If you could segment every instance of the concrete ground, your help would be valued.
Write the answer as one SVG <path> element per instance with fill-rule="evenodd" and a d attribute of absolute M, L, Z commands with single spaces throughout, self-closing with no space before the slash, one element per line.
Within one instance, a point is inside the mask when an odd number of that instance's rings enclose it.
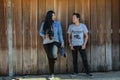
<path fill-rule="evenodd" d="M 94 75 L 91 77 L 89 77 L 84 74 L 86 73 L 79 73 L 78 75 L 66 74 L 57 74 L 55 75 L 55 79 L 52 80 L 120 80 L 120 71 L 116 71 L 118 72 L 105 72 L 91 73 Z M 35 76 L 29 75 L 28 76 L 14 77 L 15 78 L 5 77 L 0 77 L 0 80 L 48 80 L 47 77 L 48 79 L 49 75 L 41 75 L 37 76 L 39 75 Z"/>

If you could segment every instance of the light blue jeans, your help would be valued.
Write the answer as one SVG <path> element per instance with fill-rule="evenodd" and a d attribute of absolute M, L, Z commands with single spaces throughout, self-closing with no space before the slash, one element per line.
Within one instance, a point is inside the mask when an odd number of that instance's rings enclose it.
<path fill-rule="evenodd" d="M 51 43 L 47 44 L 44 44 L 44 48 L 46 52 L 48 59 L 49 66 L 50 72 L 50 74 L 54 74 L 54 67 L 55 61 L 57 58 L 58 47 L 55 45 L 53 44 L 55 43 Z"/>
<path fill-rule="evenodd" d="M 58 47 L 52 43 L 47 43 L 49 44 L 44 44 L 44 48 L 47 54 L 47 57 L 51 58 L 55 58 L 53 59 L 57 58 Z"/>

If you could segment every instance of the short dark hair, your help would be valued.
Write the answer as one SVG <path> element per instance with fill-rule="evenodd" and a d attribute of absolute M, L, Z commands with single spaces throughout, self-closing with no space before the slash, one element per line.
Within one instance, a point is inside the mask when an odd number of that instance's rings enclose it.
<path fill-rule="evenodd" d="M 79 17 L 79 22 L 81 17 L 79 13 L 73 13 L 73 15 L 75 15 L 78 19 Z"/>

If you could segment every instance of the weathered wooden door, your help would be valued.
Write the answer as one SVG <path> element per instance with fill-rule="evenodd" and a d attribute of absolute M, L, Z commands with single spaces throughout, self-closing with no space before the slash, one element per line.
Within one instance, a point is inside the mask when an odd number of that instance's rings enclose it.
<path fill-rule="evenodd" d="M 44 50 L 41 37 L 39 35 L 40 24 L 42 20 L 44 20 L 47 11 L 50 10 L 54 10 L 56 13 L 57 18 L 61 23 L 63 31 L 63 34 L 65 42 L 65 51 L 67 55 L 67 58 L 64 58 L 59 55 L 55 67 L 55 72 L 58 73 L 71 73 L 73 70 L 72 59 L 71 50 L 70 52 L 69 47 L 67 44 L 67 30 L 69 25 L 72 21 L 72 13 L 77 12 L 81 14 L 81 22 L 85 23 L 86 24 L 88 29 L 89 29 L 89 40 L 87 46 L 87 53 L 88 61 L 90 65 L 91 69 L 91 71 L 105 71 L 116 70 L 120 70 L 120 40 L 119 36 L 120 28 L 120 1 L 118 0 L 0 0 L 0 75 L 14 74 L 15 75 L 36 74 L 44 74 L 49 73 L 48 64 L 47 58 Z M 80 55 L 78 55 L 79 71 L 80 72 L 84 72 L 84 69 Z M 11 28 L 12 30 L 8 29 Z M 9 32 L 12 31 L 12 33 Z"/>

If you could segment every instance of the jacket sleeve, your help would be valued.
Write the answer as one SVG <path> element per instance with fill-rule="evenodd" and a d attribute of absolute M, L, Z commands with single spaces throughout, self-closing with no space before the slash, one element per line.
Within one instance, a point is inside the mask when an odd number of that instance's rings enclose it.
<path fill-rule="evenodd" d="M 59 33 L 59 38 L 61 45 L 64 45 L 63 35 L 62 32 L 62 28 L 60 23 L 58 23 L 59 25 L 59 31 L 58 29 Z"/>
<path fill-rule="evenodd" d="M 44 37 L 44 31 L 43 30 L 44 22 L 42 22 L 40 26 L 39 35 L 42 37 Z"/>

